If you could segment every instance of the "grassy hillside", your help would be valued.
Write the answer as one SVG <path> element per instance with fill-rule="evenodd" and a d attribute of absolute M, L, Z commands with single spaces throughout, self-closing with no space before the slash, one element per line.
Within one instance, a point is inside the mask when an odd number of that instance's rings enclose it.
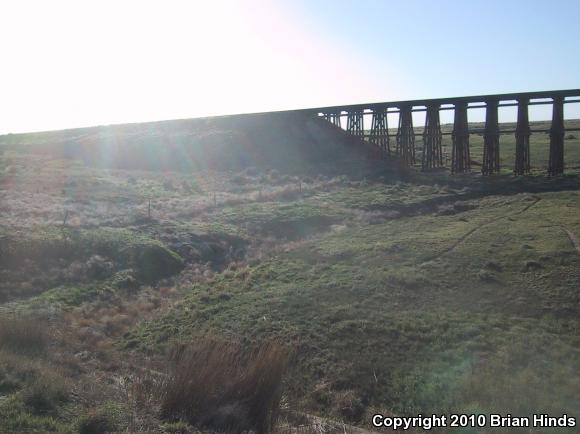
<path fill-rule="evenodd" d="M 85 133 L 97 141 L 115 135 L 132 150 L 137 136 L 162 155 L 169 155 L 146 125 L 1 137 L 5 152 L 0 157 L 0 433 L 92 433 L 97 432 L 198 433 L 202 423 L 218 430 L 231 417 L 239 426 L 248 426 L 247 402 L 259 403 L 268 390 L 267 408 L 274 404 L 282 410 L 276 432 L 367 432 L 372 414 L 410 415 L 455 412 L 568 415 L 580 416 L 580 292 L 580 177 L 575 173 L 549 179 L 537 172 L 528 177 L 431 174 L 394 171 L 391 165 L 365 162 L 362 153 L 332 128 L 318 137 L 326 150 L 336 151 L 334 164 L 321 163 L 324 154 L 299 145 L 303 121 L 284 120 L 287 133 L 274 145 L 292 147 L 285 156 L 240 162 L 236 149 L 227 169 L 174 166 L 174 159 L 155 166 L 141 165 L 149 151 L 134 155 L 137 169 L 124 156 L 108 166 L 65 149 Z M 220 128 L 254 139 L 251 146 L 257 151 L 280 136 L 279 130 L 267 131 L 265 126 L 221 122 Z M 184 121 L 173 124 L 175 135 L 198 135 L 205 129 Z M 208 403 L 225 402 L 210 419 L 199 418 L 200 409 L 208 411 Z M 180 383 L 196 385 L 181 408 Z M 276 380 L 288 362 L 280 396 Z M 295 165 L 307 150 L 313 162 Z M 235 149 L 235 142 L 222 141 L 223 149 Z M 346 158 L 352 151 L 359 155 L 354 163 Z M 541 144 L 532 141 L 532 156 Z"/>
<path fill-rule="evenodd" d="M 262 263 L 226 272 L 207 282 L 193 286 L 187 297 L 159 319 L 142 325 L 123 340 L 126 348 L 161 349 L 172 337 L 209 332 L 257 339 L 272 335 L 299 347 L 299 369 L 291 380 L 294 391 L 308 407 L 331 413 L 334 395 L 352 392 L 361 405 L 383 407 L 400 414 L 483 411 L 529 414 L 540 409 L 548 413 L 577 412 L 580 404 L 576 395 L 580 382 L 575 366 L 580 362 L 577 322 L 579 311 L 580 258 L 564 229 L 577 233 L 580 229 L 578 214 L 579 192 L 558 193 L 522 194 L 511 197 L 492 196 L 481 200 L 445 203 L 431 213 L 367 225 L 346 225 L 319 239 L 307 241 Z"/>
<path fill-rule="evenodd" d="M 314 167 L 317 173 L 356 161 L 364 160 L 365 154 L 353 149 L 353 142 L 364 147 L 363 143 L 354 141 L 322 119 L 308 117 L 303 114 L 290 112 L 255 115 L 246 115 L 106 126 L 58 131 L 0 136 L 0 149 L 18 152 L 24 150 L 39 156 L 80 160 L 86 165 L 93 167 L 138 170 L 168 170 L 186 172 L 202 170 L 240 170 L 246 167 L 272 168 L 288 171 L 308 171 Z"/>

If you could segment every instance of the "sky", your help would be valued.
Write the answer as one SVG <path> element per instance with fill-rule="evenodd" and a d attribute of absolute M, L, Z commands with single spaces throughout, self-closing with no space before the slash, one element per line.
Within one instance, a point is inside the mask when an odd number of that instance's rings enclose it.
<path fill-rule="evenodd" d="M 386 101 L 526 91 L 580 88 L 580 1 L 488 0 L 204 0 L 50 0 L 0 0 L 0 133 L 27 132 L 109 124 Z M 533 119 L 550 117 L 548 108 L 533 107 L 529 115 Z M 565 117 L 580 117 L 580 104 L 567 104 Z M 515 111 L 506 109 L 499 113 L 503 120 L 512 120 Z M 474 112 L 472 120 L 479 120 L 484 114 Z"/>

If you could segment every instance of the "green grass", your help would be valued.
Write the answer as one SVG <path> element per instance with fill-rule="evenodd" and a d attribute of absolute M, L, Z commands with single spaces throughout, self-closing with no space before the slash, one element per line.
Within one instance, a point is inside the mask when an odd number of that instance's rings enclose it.
<path fill-rule="evenodd" d="M 334 192 L 318 194 L 314 199 L 317 203 L 323 203 L 327 202 L 336 206 L 368 210 L 405 209 L 424 202 L 450 197 L 461 193 L 460 189 L 452 189 L 444 186 L 434 185 L 421 185 L 399 182 L 391 185 L 377 184 L 373 183 L 368 185 L 345 187 Z"/>
<path fill-rule="evenodd" d="M 124 268 L 134 267 L 145 280 L 152 281 L 175 273 L 182 265 L 182 259 L 174 252 L 166 248 L 163 244 L 144 235 L 130 230 L 114 228 L 79 229 L 47 227 L 39 227 L 25 233 L 14 233 L 5 228 L 0 229 L 2 260 L 0 264 L 4 267 L 20 267 L 24 261 L 29 261 L 42 266 L 49 266 L 60 260 L 69 261 L 87 259 L 93 255 L 103 255 L 116 261 Z"/>
<path fill-rule="evenodd" d="M 545 172 L 549 161 L 549 135 L 544 133 L 533 133 L 530 137 L 530 164 L 534 172 Z M 574 131 L 566 133 L 564 146 L 565 152 L 565 166 L 569 173 L 580 171 L 580 132 Z M 500 163 L 503 173 L 512 173 L 515 160 L 515 146 L 516 142 L 514 133 L 500 135 Z M 483 134 L 470 134 L 470 153 L 472 160 L 482 162 L 483 154 Z M 442 144 L 445 158 L 450 160 L 452 152 L 452 141 L 450 135 L 444 135 Z M 550 122 L 537 121 L 531 123 L 531 129 L 550 129 Z M 515 124 L 503 123 L 500 128 L 505 131 L 515 129 Z M 578 127 L 578 120 L 568 120 L 566 124 L 569 127 Z M 442 125 L 442 132 L 447 133 L 452 132 L 452 125 Z M 471 123 L 469 128 L 483 128 L 483 123 Z M 422 137 L 418 136 L 415 141 L 418 146 L 422 147 Z M 421 133 L 423 128 L 416 128 L 416 133 Z M 445 166 L 450 167 L 449 160 Z M 481 167 L 473 167 L 475 171 Z M 396 130 L 390 132 L 396 135 Z"/>
<path fill-rule="evenodd" d="M 45 433 L 68 434 L 72 434 L 76 433 L 75 424 L 68 420 L 52 415 L 33 414 L 18 395 L 12 395 L 0 401 L 0 412 L 1 428 L 7 433 L 45 434 Z"/>
<path fill-rule="evenodd" d="M 575 393 L 580 382 L 580 376 L 574 368 L 580 361 L 578 333 L 580 261 L 561 226 L 580 233 L 580 223 L 577 218 L 580 195 L 574 192 L 483 198 L 474 209 L 449 215 L 421 215 L 373 225 L 356 226 L 304 244 L 294 250 L 249 268 L 217 276 L 213 281 L 192 288 L 190 295 L 161 319 L 142 325 L 124 339 L 125 346 L 161 350 L 174 338 L 209 332 L 253 339 L 278 337 L 298 348 L 299 364 L 290 387 L 306 406 L 332 415 L 331 400 L 340 391 L 355 390 L 363 402 L 405 414 L 451 411 L 549 412 L 579 412 L 580 404 Z M 527 269 L 526 264 L 531 261 L 540 265 Z"/>
<path fill-rule="evenodd" d="M 515 178 L 511 174 L 514 138 L 502 135 L 502 175 L 485 178 L 474 174 L 450 177 L 445 173 L 406 173 L 397 181 L 385 170 L 349 176 L 299 177 L 255 169 L 237 173 L 163 173 L 87 168 L 79 160 L 46 160 L 30 150 L 50 150 L 50 141 L 41 135 L 1 138 L 10 148 L 0 162 L 5 198 L 0 233 L 0 287 L 11 303 L 0 306 L 0 314 L 17 308 L 40 309 L 63 306 L 63 319 L 80 317 L 86 333 L 100 330 L 102 312 L 134 303 L 138 318 L 145 318 L 127 333 L 103 333 L 104 345 L 114 339 L 126 360 L 140 360 L 144 352 L 158 362 L 174 342 L 209 333 L 245 344 L 275 337 L 295 350 L 295 363 L 289 375 L 286 403 L 312 413 L 343 419 L 340 398 L 348 395 L 368 412 L 363 418 L 349 421 L 365 425 L 373 408 L 404 415 L 457 412 L 580 414 L 579 387 L 580 259 L 565 230 L 580 236 L 580 185 L 577 173 L 555 178 L 542 176 L 547 156 L 547 137 L 532 135 L 532 176 Z M 122 418 L 127 403 L 109 390 L 118 410 L 82 409 L 59 403 L 54 414 L 38 414 L 24 399 L 33 379 L 26 371 L 43 369 L 36 360 L 6 359 L 0 351 L 0 432 L 77 432 L 77 422 L 98 425 L 114 413 Z M 115 264 L 110 274 L 94 279 L 68 279 L 42 286 L 44 279 L 68 270 L 75 261 L 83 265 L 96 254 Z M 139 301 L 164 293 L 174 294 L 163 310 L 139 315 Z M 580 167 L 579 139 L 566 141 L 568 168 Z M 122 375 L 92 358 L 104 380 Z M 482 138 L 472 134 L 472 157 L 480 160 Z M 73 211 L 68 228 L 59 227 L 66 208 Z M 142 291 L 132 284 L 123 285 L 134 276 L 149 286 Z M 185 266 L 183 275 L 157 283 L 159 278 L 174 275 Z M 152 198 L 152 219 L 147 218 L 147 199 Z M 15 141 L 31 139 L 29 149 Z M 62 348 L 74 355 L 80 349 Z"/>

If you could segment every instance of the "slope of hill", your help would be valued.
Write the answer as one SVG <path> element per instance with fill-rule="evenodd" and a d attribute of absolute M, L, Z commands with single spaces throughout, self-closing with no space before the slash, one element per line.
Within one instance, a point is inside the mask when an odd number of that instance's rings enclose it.
<path fill-rule="evenodd" d="M 192 398 L 212 389 L 189 391 L 190 410 L 169 408 L 166 397 L 175 362 L 188 344 L 220 343 L 225 357 L 253 360 L 251 355 L 235 353 L 273 342 L 293 353 L 283 384 L 280 422 L 273 432 L 366 432 L 376 411 L 389 415 L 449 413 L 580 415 L 579 287 L 580 179 L 577 174 L 548 179 L 538 174 L 518 179 L 504 174 L 486 179 L 476 174 L 454 177 L 442 173 L 400 173 L 390 165 L 365 161 L 367 150 L 321 121 L 279 117 L 272 122 L 254 118 L 183 121 L 0 137 L 0 178 L 0 432 L 21 433 L 197 433 L 201 429 L 191 409 L 203 406 Z M 217 429 L 230 419 L 246 427 L 249 404 L 232 392 L 205 425 Z M 214 365 L 201 371 L 214 380 L 220 366 L 213 354 Z M 272 373 L 267 362 L 259 372 Z M 225 372 L 240 375 L 230 365 Z"/>
<path fill-rule="evenodd" d="M 91 166 L 122 169 L 163 170 L 177 170 L 184 171 L 216 169 L 238 171 L 246 167 L 274 168 L 285 171 L 304 171 L 315 167 L 318 173 L 324 166 L 331 167 L 363 159 L 367 156 L 354 146 L 365 148 L 367 144 L 354 140 L 322 119 L 309 117 L 303 114 L 290 112 L 265 114 L 230 116 L 223 117 L 108 126 L 39 133 L 0 136 L 0 148 L 16 151 L 25 146 L 29 152 L 54 158 L 68 158 L 79 159 Z"/>

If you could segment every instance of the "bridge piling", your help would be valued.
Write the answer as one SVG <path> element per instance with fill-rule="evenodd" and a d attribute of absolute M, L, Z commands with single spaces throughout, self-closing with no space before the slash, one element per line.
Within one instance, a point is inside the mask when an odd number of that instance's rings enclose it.
<path fill-rule="evenodd" d="M 516 149 L 514 169 L 514 174 L 518 176 L 528 174 L 530 173 L 530 135 L 531 135 L 528 110 L 529 102 L 529 98 L 518 98 L 517 121 L 515 134 L 516 140 Z"/>
<path fill-rule="evenodd" d="M 330 112 L 324 113 L 324 118 L 331 123 L 336 126 L 341 127 L 341 118 L 340 111 L 335 111 L 337 112 Z"/>
<path fill-rule="evenodd" d="M 415 165 L 415 139 L 412 116 L 412 106 L 408 105 L 405 105 L 400 107 L 398 132 L 396 138 L 396 153 L 403 161 L 405 165 L 410 166 Z"/>
<path fill-rule="evenodd" d="M 423 152 L 421 164 L 423 170 L 443 166 L 441 148 L 439 144 L 439 136 L 451 134 L 452 142 L 451 173 L 465 173 L 471 170 L 468 115 L 468 109 L 486 109 L 484 130 L 474 127 L 473 133 L 483 133 L 483 156 L 481 172 L 484 176 L 500 172 L 500 148 L 499 141 L 502 134 L 515 134 L 516 144 L 513 172 L 516 176 L 531 173 L 530 154 L 530 138 L 532 133 L 548 133 L 550 137 L 548 175 L 555 176 L 564 173 L 564 140 L 566 131 L 580 131 L 580 127 L 572 126 L 565 128 L 564 119 L 564 104 L 580 103 L 580 89 L 559 90 L 481 95 L 385 102 L 313 108 L 300 111 L 309 114 L 322 117 L 336 126 L 341 127 L 342 116 L 347 118 L 346 132 L 362 140 L 366 139 L 374 145 L 371 154 L 375 157 L 396 156 L 404 164 L 411 166 L 415 164 L 415 138 L 412 116 L 413 112 L 426 112 L 425 129 L 422 134 L 423 138 Z M 552 124 L 550 128 L 530 128 L 529 109 L 532 105 L 552 105 Z M 499 129 L 498 111 L 500 107 L 517 107 L 517 121 L 515 130 Z M 441 111 L 454 110 L 453 132 L 441 131 L 439 115 Z M 398 128 L 393 149 L 390 144 L 387 114 L 399 114 Z M 372 115 L 372 124 L 369 135 L 365 132 L 363 123 L 365 115 Z"/>
<path fill-rule="evenodd" d="M 454 124 L 452 134 L 452 165 L 451 170 L 453 174 L 460 173 L 464 173 L 469 171 L 471 166 L 469 143 L 469 133 L 467 111 L 467 102 L 455 102 L 454 119 Z"/>
<path fill-rule="evenodd" d="M 486 100 L 486 116 L 484 134 L 484 145 L 483 152 L 482 175 L 489 175 L 500 172 L 499 140 L 500 134 L 498 116 L 498 107 L 499 101 L 495 99 Z"/>
<path fill-rule="evenodd" d="M 439 104 L 426 105 L 426 113 L 425 128 L 423 134 L 423 142 L 422 169 L 423 171 L 444 166 L 443 165 L 442 146 L 442 135 L 439 112 L 440 106 Z"/>
<path fill-rule="evenodd" d="M 364 112 L 361 110 L 352 110 L 347 113 L 347 132 L 357 137 L 364 138 Z"/>
<path fill-rule="evenodd" d="M 380 151 L 380 157 L 384 158 L 391 155 L 390 144 L 390 140 L 388 130 L 388 122 L 386 109 L 378 109 L 373 112 L 372 124 L 370 132 L 369 141 L 377 146 Z"/>
<path fill-rule="evenodd" d="M 564 171 L 564 135 L 565 135 L 563 106 L 564 98 L 559 96 L 553 98 L 553 108 L 552 123 L 549 134 L 550 134 L 550 142 L 549 163 L 548 172 L 549 176 L 554 176 L 562 174 Z"/>

